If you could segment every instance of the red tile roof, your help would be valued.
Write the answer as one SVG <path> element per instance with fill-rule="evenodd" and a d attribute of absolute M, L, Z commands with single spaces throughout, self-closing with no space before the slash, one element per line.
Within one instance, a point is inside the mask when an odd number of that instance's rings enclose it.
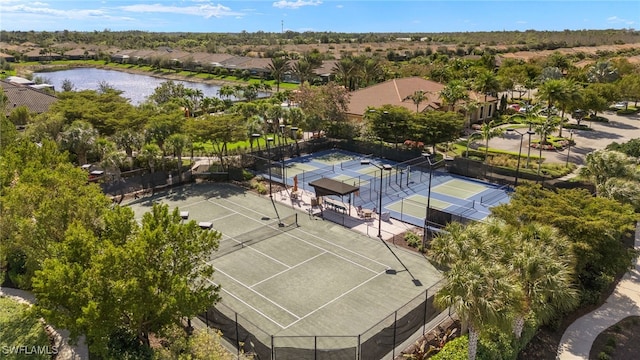
<path fill-rule="evenodd" d="M 362 116 L 368 107 L 378 107 L 386 105 L 402 106 L 412 111 L 416 111 L 416 106 L 412 100 L 407 98 L 417 91 L 422 90 L 428 98 L 419 105 L 419 111 L 421 112 L 428 108 L 439 109 L 441 105 L 439 93 L 445 86 L 437 82 L 417 77 L 404 78 L 394 79 L 352 92 L 348 112 L 349 114 Z"/>

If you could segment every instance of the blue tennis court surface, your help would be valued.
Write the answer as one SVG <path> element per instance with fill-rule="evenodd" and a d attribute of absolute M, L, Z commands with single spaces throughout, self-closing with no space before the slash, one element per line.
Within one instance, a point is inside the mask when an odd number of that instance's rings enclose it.
<path fill-rule="evenodd" d="M 454 220 L 464 222 L 470 220 L 482 221 L 489 215 L 491 207 L 509 201 L 510 188 L 448 173 L 445 169 L 434 168 L 431 175 L 431 187 L 429 195 L 430 168 L 428 162 L 422 157 L 399 163 L 383 159 L 377 159 L 341 150 L 331 150 L 273 163 L 271 174 L 274 181 L 282 182 L 291 188 L 296 180 L 298 187 L 308 191 L 315 190 L 308 184 L 321 178 L 328 178 L 361 188 L 354 195 L 345 197 L 331 196 L 332 199 L 348 204 L 376 210 L 381 213 L 388 212 L 391 217 L 413 225 L 421 227 L 425 222 L 427 202 L 433 211 L 446 215 L 444 222 Z M 382 210 L 377 209 L 380 191 L 382 192 Z M 361 164 L 364 159 L 369 160 L 370 164 Z M 386 165 L 391 170 L 381 170 Z"/>

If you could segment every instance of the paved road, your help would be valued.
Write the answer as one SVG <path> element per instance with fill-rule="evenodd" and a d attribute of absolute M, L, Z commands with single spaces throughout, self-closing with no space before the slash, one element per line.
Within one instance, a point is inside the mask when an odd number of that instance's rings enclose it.
<path fill-rule="evenodd" d="M 583 164 L 586 154 L 595 150 L 602 149 L 612 142 L 622 143 L 634 138 L 640 138 L 640 115 L 626 116 L 619 116 L 612 112 L 606 112 L 600 115 L 609 119 L 609 123 L 599 123 L 595 122 L 591 123 L 583 121 L 582 124 L 590 125 L 593 130 L 574 130 L 573 138 L 576 144 L 570 148 L 569 161 L 578 164 Z M 507 133 L 501 138 L 490 139 L 489 146 L 495 148 L 518 152 L 521 138 L 519 134 L 511 134 Z M 568 150 L 562 151 L 543 151 L 542 154 L 546 158 L 546 162 L 566 162 Z M 522 153 L 525 157 L 527 153 L 528 135 L 524 135 Z M 531 155 L 538 154 L 538 150 L 531 148 Z M 568 136 L 569 134 L 567 129 L 563 129 L 563 136 Z M 537 134 L 531 136 L 531 140 L 539 139 Z M 517 130 L 524 133 L 527 129 L 523 128 Z M 482 145 L 482 140 L 475 142 Z M 575 124 L 574 119 L 569 122 Z M 559 133 L 555 132 L 551 135 L 556 135 Z"/>

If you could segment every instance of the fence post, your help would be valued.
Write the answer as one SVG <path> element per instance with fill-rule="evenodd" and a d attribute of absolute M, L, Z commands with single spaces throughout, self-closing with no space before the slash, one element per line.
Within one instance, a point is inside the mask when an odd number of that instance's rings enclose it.
<path fill-rule="evenodd" d="M 240 355 L 240 347 L 239 332 L 238 317 L 238 313 L 236 312 L 234 312 L 235 316 L 235 323 L 236 339 L 236 343 L 238 358 Z"/>
<path fill-rule="evenodd" d="M 274 338 L 274 337 L 275 336 L 271 335 L 271 360 L 275 360 L 276 359 L 275 356 Z"/>
<path fill-rule="evenodd" d="M 396 338 L 397 324 L 397 311 L 395 311 L 394 314 L 394 320 L 393 339 L 392 358 L 393 359 L 395 359 Z"/>
<path fill-rule="evenodd" d="M 357 338 L 356 358 L 356 360 L 361 360 L 361 334 L 359 334 Z"/>
<path fill-rule="evenodd" d="M 317 336 L 314 336 L 314 360 L 317 360 Z"/>
<path fill-rule="evenodd" d="M 422 334 L 424 335 L 426 331 L 427 314 L 428 302 L 428 288 L 425 292 L 425 300 L 424 313 L 423 326 L 423 330 Z"/>

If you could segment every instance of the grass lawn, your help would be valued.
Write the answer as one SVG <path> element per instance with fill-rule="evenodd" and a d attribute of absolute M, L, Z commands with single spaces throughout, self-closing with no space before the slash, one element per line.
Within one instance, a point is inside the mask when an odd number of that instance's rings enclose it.
<path fill-rule="evenodd" d="M 6 297 L 0 297 L 0 358 L 7 360 L 28 358 L 29 359 L 51 359 L 51 355 L 43 354 L 38 354 L 33 347 L 40 348 L 40 352 L 53 351 L 48 337 L 40 320 L 31 310 L 30 306 Z M 20 353 L 11 352 L 11 347 L 19 347 L 21 346 L 28 347 Z M 31 353 L 25 352 L 33 350 Z"/>

